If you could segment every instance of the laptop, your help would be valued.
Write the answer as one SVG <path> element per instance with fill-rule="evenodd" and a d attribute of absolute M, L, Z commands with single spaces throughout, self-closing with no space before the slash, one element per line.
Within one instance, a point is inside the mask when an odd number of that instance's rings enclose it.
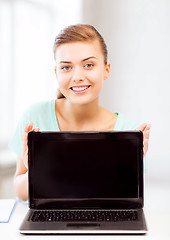
<path fill-rule="evenodd" d="M 30 132 L 28 136 L 28 146 L 29 166 L 28 170 L 29 182 L 29 210 L 19 230 L 23 234 L 146 234 L 147 228 L 143 210 L 144 201 L 143 192 L 143 134 L 139 131 L 133 131 L 119 132 L 113 131 L 111 132 Z"/>

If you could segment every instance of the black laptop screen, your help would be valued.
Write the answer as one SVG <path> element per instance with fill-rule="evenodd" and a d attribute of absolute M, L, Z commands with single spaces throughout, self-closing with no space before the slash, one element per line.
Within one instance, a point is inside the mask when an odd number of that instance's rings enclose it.
<path fill-rule="evenodd" d="M 58 139 L 42 138 L 35 139 L 31 144 L 31 154 L 29 152 L 32 189 L 34 198 L 39 199 L 95 199 L 138 198 L 138 187 L 139 172 L 138 167 L 140 155 L 139 148 L 139 143 L 137 139 L 129 138 L 125 139 L 112 137 L 95 139 L 87 138 L 72 139 L 68 138 Z"/>

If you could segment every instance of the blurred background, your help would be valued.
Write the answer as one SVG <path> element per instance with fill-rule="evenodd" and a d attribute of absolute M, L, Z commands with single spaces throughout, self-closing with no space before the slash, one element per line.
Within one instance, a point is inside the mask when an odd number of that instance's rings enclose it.
<path fill-rule="evenodd" d="M 109 55 L 109 60 L 111 64 L 111 76 L 108 80 L 104 82 L 104 87 L 100 99 L 101 105 L 113 112 L 122 112 L 140 123 L 146 122 L 152 124 L 149 149 L 146 159 L 146 175 L 147 181 L 157 185 L 170 187 L 170 126 L 170 31 L 170 0 L 67 0 L 63 1 L 55 0 L 0 0 L 0 198 L 9 198 L 14 197 L 13 184 L 13 178 L 15 170 L 16 160 L 16 155 L 8 150 L 8 144 L 15 130 L 17 123 L 25 109 L 33 103 L 54 98 L 56 97 L 57 85 L 54 73 L 53 45 L 55 37 L 63 27 L 71 24 L 82 23 L 90 24 L 94 25 L 104 38 L 108 47 Z"/>

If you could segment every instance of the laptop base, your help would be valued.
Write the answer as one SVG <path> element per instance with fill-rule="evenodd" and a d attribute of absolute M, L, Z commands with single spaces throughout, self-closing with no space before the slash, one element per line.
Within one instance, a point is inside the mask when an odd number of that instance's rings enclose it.
<path fill-rule="evenodd" d="M 142 235 L 147 233 L 147 228 L 143 211 L 142 209 L 138 209 L 138 216 L 139 216 L 137 221 L 129 221 L 107 222 L 92 222 L 94 221 L 88 222 L 34 222 L 30 221 L 30 217 L 32 214 L 34 210 L 30 209 L 27 214 L 19 230 L 20 233 L 29 235 L 32 234 L 39 234 L 37 235 L 45 234 L 49 235 L 53 234 L 58 235 L 72 235 L 83 234 L 91 235 L 96 234 L 94 235 L 120 234 L 124 234 L 128 235 L 133 234 Z"/>

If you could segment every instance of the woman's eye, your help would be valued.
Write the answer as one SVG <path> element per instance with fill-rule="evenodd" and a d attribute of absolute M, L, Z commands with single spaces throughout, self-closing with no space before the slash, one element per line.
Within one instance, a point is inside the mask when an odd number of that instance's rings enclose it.
<path fill-rule="evenodd" d="M 72 68 L 69 66 L 65 66 L 60 69 L 64 71 L 68 71 Z"/>
<path fill-rule="evenodd" d="M 85 67 L 86 69 L 90 69 L 95 65 L 91 64 L 86 64 Z"/>

